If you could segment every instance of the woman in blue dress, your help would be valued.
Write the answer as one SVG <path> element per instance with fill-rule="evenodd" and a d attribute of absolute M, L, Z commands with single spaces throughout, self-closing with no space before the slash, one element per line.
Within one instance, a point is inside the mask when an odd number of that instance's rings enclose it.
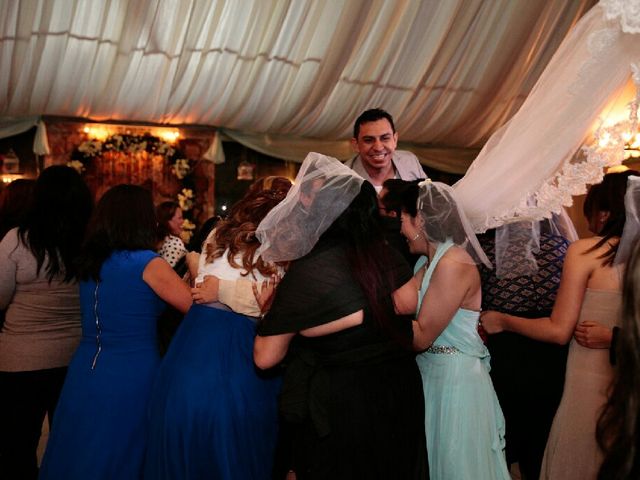
<path fill-rule="evenodd" d="M 156 239 L 156 220 L 150 192 L 138 186 L 120 184 L 108 191 L 99 202 L 90 222 L 79 262 L 82 340 L 71 362 L 55 415 L 40 474 L 40 479 L 116 479 L 123 480 L 140 478 L 146 444 L 146 414 L 151 386 L 160 360 L 157 343 L 156 320 L 168 304 L 185 313 L 192 303 L 189 289 L 168 264 L 153 251 Z"/>
<path fill-rule="evenodd" d="M 401 232 L 406 237 L 411 252 L 423 255 L 415 266 L 415 278 L 420 286 L 417 318 L 414 324 L 414 348 L 423 351 L 416 359 L 423 379 L 425 402 L 425 427 L 431 480 L 465 479 L 510 480 L 504 454 L 504 419 L 489 374 L 489 354 L 477 331 L 481 302 L 480 276 L 476 264 L 481 263 L 489 264 L 463 212 L 457 207 L 451 187 L 441 183 L 426 181 L 421 183 L 409 183 L 399 192 L 390 190 L 385 197 L 400 195 L 402 201 Z"/>
<path fill-rule="evenodd" d="M 191 309 L 178 329 L 163 360 L 153 390 L 150 406 L 150 438 L 146 457 L 144 477 L 151 480 L 170 479 L 271 479 L 278 432 L 277 397 L 280 390 L 280 377 L 274 372 L 258 373 L 253 362 L 253 343 L 257 318 L 232 311 L 227 305 L 215 300 L 220 292 L 220 300 L 229 302 L 237 311 L 256 316 L 260 313 L 251 286 L 251 282 L 263 282 L 282 272 L 280 267 L 264 262 L 255 252 L 259 245 L 254 233 L 261 219 L 285 197 L 292 182 L 282 177 L 267 177 L 257 181 L 240 201 L 232 207 L 228 218 L 220 222 L 204 244 L 197 282 L 207 279 L 203 286 L 194 288 L 194 298 L 198 304 Z M 250 286 L 242 302 L 233 296 L 228 300 L 223 296 L 225 289 L 218 290 L 218 285 L 233 286 L 242 284 Z"/>

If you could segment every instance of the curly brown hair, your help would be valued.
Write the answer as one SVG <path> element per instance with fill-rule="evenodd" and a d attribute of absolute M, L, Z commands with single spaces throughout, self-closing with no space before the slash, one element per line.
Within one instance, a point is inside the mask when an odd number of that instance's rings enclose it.
<path fill-rule="evenodd" d="M 243 277 L 247 275 L 255 269 L 263 275 L 268 276 L 276 273 L 276 266 L 265 262 L 259 257 L 255 259 L 255 251 L 261 245 L 255 235 L 256 229 L 261 221 L 276 205 L 282 201 L 291 187 L 291 181 L 285 177 L 269 176 L 257 180 L 249 189 L 243 198 L 232 206 L 228 217 L 220 222 L 215 230 L 214 241 L 206 244 L 205 248 L 207 264 L 219 258 L 228 250 L 227 258 L 231 266 L 244 269 Z M 236 260 L 237 254 L 241 254 L 241 266 Z"/>

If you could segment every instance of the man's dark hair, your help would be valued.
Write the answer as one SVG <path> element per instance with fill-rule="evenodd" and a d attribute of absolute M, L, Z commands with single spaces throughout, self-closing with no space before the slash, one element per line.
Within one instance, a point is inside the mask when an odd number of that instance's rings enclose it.
<path fill-rule="evenodd" d="M 374 108 L 366 111 L 361 114 L 356 120 L 354 126 L 354 138 L 358 138 L 359 133 L 361 125 L 365 123 L 374 122 L 379 120 L 384 119 L 388 120 L 391 126 L 393 133 L 396 132 L 394 123 L 393 118 L 388 112 L 382 109 L 378 108 Z"/>

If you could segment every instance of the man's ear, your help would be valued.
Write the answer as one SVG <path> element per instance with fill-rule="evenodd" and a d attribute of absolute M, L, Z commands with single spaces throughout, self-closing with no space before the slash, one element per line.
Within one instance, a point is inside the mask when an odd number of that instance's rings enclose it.
<path fill-rule="evenodd" d="M 351 145 L 354 152 L 359 153 L 359 149 L 358 145 L 357 140 L 355 137 L 352 137 L 351 140 Z"/>

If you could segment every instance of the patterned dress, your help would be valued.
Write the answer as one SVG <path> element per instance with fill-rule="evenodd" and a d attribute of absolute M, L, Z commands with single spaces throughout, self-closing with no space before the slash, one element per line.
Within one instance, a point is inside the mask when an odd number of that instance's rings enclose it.
<path fill-rule="evenodd" d="M 489 336 L 487 345 L 491 356 L 491 377 L 506 420 L 506 454 L 508 464 L 518 462 L 520 471 L 527 478 L 538 479 L 545 447 L 553 419 L 562 395 L 568 346 L 537 341 L 512 332 L 504 332 Z M 495 270 L 480 266 L 482 289 L 482 310 L 492 310 L 527 318 L 547 318 L 551 313 L 559 285 L 565 256 L 569 243 L 564 237 L 543 232 L 540 236 L 540 250 L 533 253 L 538 269 L 537 273 L 509 278 L 497 278 Z M 495 235 L 493 231 L 478 237 L 489 260 L 495 265 Z M 512 272 L 518 270 L 517 266 L 505 265 L 505 270 Z"/>

